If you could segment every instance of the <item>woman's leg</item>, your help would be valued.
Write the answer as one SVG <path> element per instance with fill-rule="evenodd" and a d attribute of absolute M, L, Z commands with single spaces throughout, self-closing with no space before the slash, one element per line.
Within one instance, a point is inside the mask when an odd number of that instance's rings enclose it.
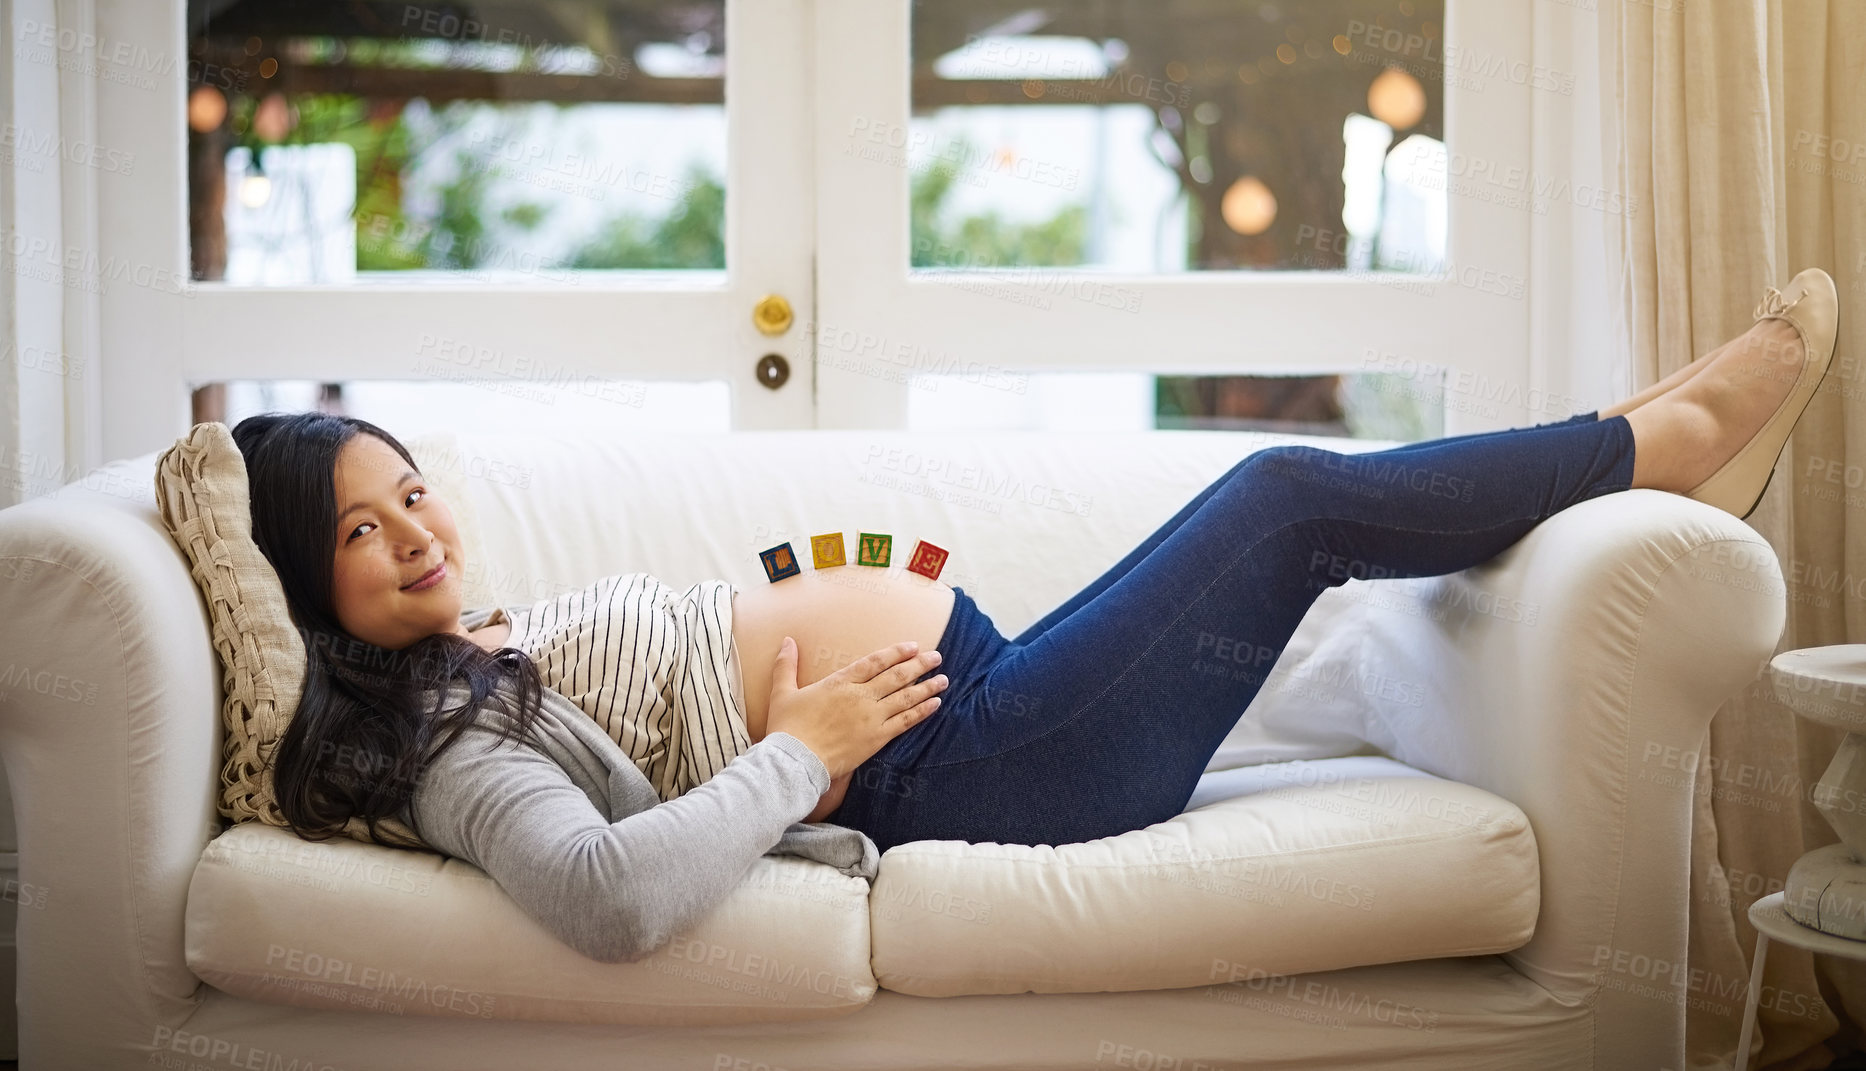
<path fill-rule="evenodd" d="M 1207 501 L 1244 463 L 1240 462 L 1202 491 L 1176 514 L 1157 529 L 1132 551 L 1094 581 L 1020 633 L 1012 642 L 1021 645 L 1030 643 L 1052 626 L 1068 617 L 1122 577 L 1156 548 Z M 1420 441 L 1388 449 L 1389 454 L 1410 451 L 1449 442 L 1463 442 L 1486 437 L 1518 434 L 1541 427 L 1595 422 L 1597 412 L 1589 411 L 1561 421 L 1521 428 L 1509 428 Z"/>
<path fill-rule="evenodd" d="M 1256 693 L 1291 635 L 1319 594 L 1352 578 L 1434 576 L 1487 562 L 1552 514 L 1582 501 L 1630 487 L 1634 460 L 1633 430 L 1624 417 L 1510 430 L 1363 454 L 1343 454 L 1305 446 L 1274 446 L 1247 457 L 1126 572 L 1026 644 L 1006 643 L 985 671 L 955 679 L 938 716 L 891 742 L 860 768 L 843 805 L 830 820 L 865 830 L 882 848 L 918 838 L 1034 844 L 1077 842 L 1135 829 L 1179 814 L 1211 755 Z"/>
<path fill-rule="evenodd" d="M 1202 492 L 1119 562 L 1074 596 L 1031 625 L 1012 642 L 1023 644 L 1030 642 L 1054 624 L 1064 619 L 1122 576 L 1149 553 L 1188 517 L 1235 471 L 1235 466 Z M 1516 433 L 1539 427 L 1591 422 L 1623 415 L 1685 383 L 1705 368 L 1729 346 L 1746 336 L 1739 336 L 1705 354 L 1634 395 L 1602 410 L 1584 412 L 1560 421 L 1421 441 L 1396 447 L 1393 451 L 1410 450 L 1450 441 L 1464 441 L 1481 437 Z"/>

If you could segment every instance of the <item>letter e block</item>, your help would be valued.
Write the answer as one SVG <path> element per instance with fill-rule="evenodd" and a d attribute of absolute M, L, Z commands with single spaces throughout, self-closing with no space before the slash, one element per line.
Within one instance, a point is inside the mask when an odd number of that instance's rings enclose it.
<path fill-rule="evenodd" d="M 907 566 L 909 571 L 923 575 L 930 579 L 937 579 L 949 555 L 948 551 L 922 540 L 918 542 Z"/>

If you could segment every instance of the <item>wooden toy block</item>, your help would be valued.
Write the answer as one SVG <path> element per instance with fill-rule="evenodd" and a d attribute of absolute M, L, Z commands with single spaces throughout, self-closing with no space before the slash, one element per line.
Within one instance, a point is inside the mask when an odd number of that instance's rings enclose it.
<path fill-rule="evenodd" d="M 936 580 L 950 553 L 921 539 L 917 544 L 907 566 L 907 570 Z"/>
<path fill-rule="evenodd" d="M 801 571 L 789 541 L 759 553 L 770 582 L 798 575 Z"/>
<path fill-rule="evenodd" d="M 846 564 L 845 547 L 841 532 L 812 536 L 813 567 L 819 569 Z"/>
<path fill-rule="evenodd" d="M 860 532 L 859 536 L 857 565 L 886 567 L 890 564 L 891 552 L 891 535 L 865 532 Z"/>

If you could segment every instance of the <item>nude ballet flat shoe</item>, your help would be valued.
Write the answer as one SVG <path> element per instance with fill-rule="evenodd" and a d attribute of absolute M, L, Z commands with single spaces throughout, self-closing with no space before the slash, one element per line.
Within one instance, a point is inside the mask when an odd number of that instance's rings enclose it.
<path fill-rule="evenodd" d="M 1688 492 L 1688 497 L 1711 504 L 1746 519 L 1760 501 L 1789 436 L 1826 373 L 1836 341 L 1839 310 L 1837 291 L 1831 276 L 1819 268 L 1809 268 L 1797 274 L 1783 291 L 1768 286 L 1754 313 L 1757 321 L 1773 318 L 1788 321 L 1798 332 L 1805 352 L 1791 391 L 1755 436 L 1714 473 Z"/>

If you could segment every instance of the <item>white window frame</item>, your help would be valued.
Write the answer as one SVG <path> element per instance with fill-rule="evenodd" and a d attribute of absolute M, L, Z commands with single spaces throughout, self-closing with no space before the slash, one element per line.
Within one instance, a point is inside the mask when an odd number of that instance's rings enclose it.
<path fill-rule="evenodd" d="M 1334 373 L 1422 363 L 1456 368 L 1458 384 L 1484 383 L 1492 396 L 1528 397 L 1530 214 L 1523 207 L 1449 195 L 1448 274 L 1433 276 L 1311 271 L 1202 271 L 1168 275 L 1094 274 L 1094 281 L 1138 298 L 1136 311 L 1088 301 L 1057 302 L 1048 307 L 996 299 L 982 290 L 909 274 L 908 167 L 882 165 L 847 150 L 867 132 L 910 129 L 910 0 L 817 0 L 817 53 L 836 59 L 816 68 L 818 314 L 826 338 L 857 341 L 818 366 L 818 424 L 823 427 L 905 427 L 912 373 L 954 372 L 1011 383 L 999 372 L 1146 372 L 1177 375 Z M 1534 79 L 1511 76 L 1532 66 L 1531 1 L 1446 0 L 1445 53 L 1507 59 L 1512 68 L 1481 83 L 1448 76 L 1444 96 L 1446 145 L 1468 159 L 1529 162 Z M 1513 405 L 1481 407 L 1446 405 L 1447 435 L 1548 418 Z M 1022 271 L 958 273 L 1014 290 Z"/>
<path fill-rule="evenodd" d="M 180 61 L 160 91 L 99 81 L 98 141 L 135 155 L 138 173 L 132 184 L 100 199 L 100 250 L 107 262 L 150 266 L 165 285 L 108 287 L 103 298 L 100 346 L 107 359 L 101 417 L 106 457 L 128 456 L 167 446 L 190 425 L 189 391 L 200 384 L 227 379 L 424 379 L 416 353 L 424 334 L 494 352 L 531 355 L 594 377 L 636 380 L 725 380 L 731 393 L 734 428 L 810 427 L 813 423 L 812 368 L 806 324 L 813 306 L 809 0 L 729 0 L 726 7 L 726 271 L 580 274 L 574 286 L 541 281 L 367 280 L 348 286 L 261 288 L 189 281 L 184 69 Z M 162 56 L 186 58 L 185 0 L 95 0 L 99 35 Z M 753 324 L 752 307 L 766 293 L 784 297 L 795 311 L 791 327 L 779 336 L 763 336 Z M 756 364 L 768 352 L 785 357 L 791 374 L 779 390 L 758 383 Z"/>
<path fill-rule="evenodd" d="M 841 155 L 855 121 L 909 125 L 909 0 L 727 0 L 727 270 L 694 282 L 659 274 L 588 285 L 378 282 L 336 287 L 249 288 L 188 281 L 185 92 L 179 63 L 171 93 L 98 80 L 96 140 L 136 155 L 135 179 L 113 177 L 97 198 L 97 254 L 106 263 L 126 263 L 167 285 L 108 286 L 100 300 L 101 427 L 106 458 L 163 448 L 189 425 L 188 390 L 219 379 L 421 379 L 411 358 L 423 332 L 449 331 L 471 345 L 544 355 L 592 375 L 624 379 L 725 380 L 732 390 L 732 428 L 897 428 L 906 426 L 910 380 L 817 360 L 819 329 L 908 344 L 909 352 L 958 354 L 969 367 L 1169 374 L 1311 374 L 1362 370 L 1370 353 L 1441 365 L 1517 398 L 1531 385 L 1529 272 L 1532 218 L 1521 206 L 1450 196 L 1448 259 L 1465 277 L 1377 280 L 1365 274 L 1326 272 L 1195 272 L 1156 276 L 1095 275 L 1141 295 L 1137 313 L 1088 304 L 1038 313 L 934 280 L 909 278 L 907 172 Z M 1444 99 L 1446 143 L 1455 155 L 1528 164 L 1538 89 L 1508 78 L 1491 78 L 1478 93 L 1449 78 Z M 1447 48 L 1532 63 L 1534 3 L 1447 0 Z M 184 0 L 78 0 L 94 6 L 98 35 L 186 60 Z M 1501 408 L 1446 407 L 1447 435 L 1548 418 L 1505 401 Z M 750 309 L 767 292 L 785 296 L 796 314 L 790 331 L 774 339 L 755 332 Z M 757 384 L 756 359 L 774 351 L 790 361 L 790 382 L 775 392 Z M 1484 292 L 1499 279 L 1512 296 Z"/>

